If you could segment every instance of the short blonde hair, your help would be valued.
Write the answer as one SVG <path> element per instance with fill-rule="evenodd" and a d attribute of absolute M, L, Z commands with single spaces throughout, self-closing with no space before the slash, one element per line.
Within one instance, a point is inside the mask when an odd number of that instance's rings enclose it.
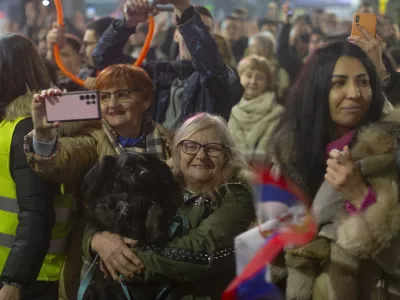
<path fill-rule="evenodd" d="M 257 70 L 265 74 L 265 75 L 267 79 L 267 87 L 265 92 L 268 91 L 274 91 L 275 89 L 275 81 L 274 77 L 272 73 L 271 67 L 269 63 L 266 58 L 256 55 L 252 55 L 242 59 L 238 65 L 237 70 L 240 77 L 246 70 L 250 69 Z"/>
<path fill-rule="evenodd" d="M 273 34 L 269 32 L 263 32 L 255 35 L 250 38 L 248 46 L 251 47 L 251 44 L 255 41 L 259 42 L 261 46 L 261 47 L 267 51 L 269 57 L 266 57 L 268 60 L 275 56 L 276 39 L 275 38 Z"/>
<path fill-rule="evenodd" d="M 181 143 L 195 134 L 200 131 L 212 128 L 217 132 L 221 139 L 221 143 L 227 148 L 223 153 L 224 157 L 223 173 L 218 182 L 215 182 L 214 189 L 216 189 L 221 185 L 233 181 L 238 181 L 242 180 L 247 183 L 246 173 L 250 170 L 242 155 L 236 148 L 234 141 L 230 133 L 226 122 L 222 117 L 205 113 L 199 113 L 188 118 L 177 131 L 173 140 L 172 155 L 174 161 L 173 172 L 177 180 L 184 184 L 184 179 L 180 167 Z M 213 191 L 204 191 L 208 193 Z"/>

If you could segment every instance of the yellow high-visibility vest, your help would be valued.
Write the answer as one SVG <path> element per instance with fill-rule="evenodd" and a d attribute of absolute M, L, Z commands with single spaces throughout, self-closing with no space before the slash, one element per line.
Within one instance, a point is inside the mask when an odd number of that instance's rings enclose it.
<path fill-rule="evenodd" d="M 2 272 L 11 249 L 16 237 L 16 230 L 19 223 L 18 219 L 19 207 L 17 203 L 16 190 L 16 186 L 10 172 L 10 156 L 13 133 L 18 123 L 27 117 L 21 117 L 14 121 L 10 122 L 4 120 L 0 122 L 0 274 Z M 37 281 L 58 281 L 60 278 L 60 272 L 65 260 L 65 256 L 66 240 L 71 228 L 70 219 L 72 204 L 72 197 L 64 194 L 62 185 L 60 195 L 56 196 L 54 200 L 54 204 L 56 216 L 56 222 L 53 230 L 49 248 L 43 263 Z"/>

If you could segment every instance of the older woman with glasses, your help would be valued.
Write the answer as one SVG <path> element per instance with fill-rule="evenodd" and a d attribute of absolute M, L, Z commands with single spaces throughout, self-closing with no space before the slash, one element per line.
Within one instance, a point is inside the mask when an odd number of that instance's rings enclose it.
<path fill-rule="evenodd" d="M 62 92 L 58 90 L 47 90 L 35 95 L 32 104 L 32 117 L 34 125 L 34 131 L 25 138 L 25 150 L 29 164 L 37 173 L 55 183 L 63 183 L 73 186 L 78 186 L 85 174 L 102 158 L 107 155 L 118 155 L 126 151 L 155 154 L 162 160 L 167 161 L 170 157 L 170 146 L 171 142 L 168 132 L 161 126 L 153 122 L 147 113 L 153 99 L 153 86 L 149 77 L 142 69 L 127 65 L 113 65 L 101 72 L 96 81 L 96 88 L 100 91 L 101 109 L 103 118 L 102 122 L 87 123 L 83 128 L 78 122 L 79 127 L 73 130 L 79 134 L 71 138 L 61 137 L 57 135 L 56 127 L 63 127 L 67 124 L 47 123 L 44 102 L 46 97 Z M 67 279 L 74 282 L 68 292 L 75 297 L 81 266 L 80 244 L 78 244 L 68 261 L 74 270 L 65 270 L 68 274 Z M 116 247 L 126 245 L 120 240 L 115 242 Z M 82 239 L 78 236 L 73 239 L 74 243 Z"/>
<path fill-rule="evenodd" d="M 226 123 L 222 118 L 205 113 L 201 113 L 186 120 L 176 134 L 172 146 L 173 172 L 176 178 L 185 188 L 184 203 L 179 209 L 179 215 L 187 219 L 190 226 L 187 234 L 180 238 L 175 238 L 162 248 L 145 245 L 130 249 L 126 246 L 117 249 L 112 242 L 123 239 L 118 235 L 107 232 L 95 232 L 89 229 L 84 236 L 84 254 L 88 260 L 93 260 L 93 256 L 96 252 L 109 268 L 110 273 L 117 281 L 120 273 L 131 279 L 134 284 L 143 283 L 146 287 L 148 284 L 167 281 L 171 283 L 170 295 L 172 299 L 220 299 L 222 292 L 235 275 L 234 253 L 233 244 L 235 236 L 245 231 L 255 219 L 253 208 L 252 194 L 248 185 L 249 173 L 246 163 L 235 147 Z M 127 256 L 120 253 L 130 253 Z"/>
<path fill-rule="evenodd" d="M 56 128 L 63 125 L 56 122 L 47 124 L 44 103 L 46 97 L 61 94 L 59 90 L 50 89 L 34 96 L 32 107 L 33 122 L 35 130 L 28 136 L 26 149 L 34 151 L 27 151 L 28 160 L 36 171 L 56 182 L 67 182 L 79 180 L 100 159 L 107 155 L 116 155 L 127 151 L 156 154 L 160 159 L 165 160 L 170 159 L 170 138 L 168 132 L 161 126 L 154 123 L 148 115 L 148 111 L 153 99 L 153 86 L 149 77 L 142 69 L 127 65 L 113 65 L 102 71 L 96 81 L 96 87 L 99 92 L 103 119 L 101 123 L 94 122 L 80 130 L 79 134 L 72 138 L 58 138 Z"/>

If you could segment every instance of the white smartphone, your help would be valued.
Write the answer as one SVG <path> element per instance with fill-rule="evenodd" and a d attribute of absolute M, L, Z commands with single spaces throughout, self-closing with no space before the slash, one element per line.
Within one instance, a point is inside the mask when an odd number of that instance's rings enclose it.
<path fill-rule="evenodd" d="M 80 92 L 75 92 L 63 94 L 59 96 L 47 97 L 45 101 L 46 116 L 49 123 L 58 121 L 63 122 L 89 120 L 98 120 L 102 118 L 101 113 L 100 98 L 97 91 L 84 91 Z"/>

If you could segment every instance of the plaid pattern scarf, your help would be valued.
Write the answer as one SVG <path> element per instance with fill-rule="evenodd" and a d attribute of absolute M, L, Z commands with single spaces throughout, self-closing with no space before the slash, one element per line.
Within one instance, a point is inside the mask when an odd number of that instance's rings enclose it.
<path fill-rule="evenodd" d="M 118 135 L 104 119 L 102 125 L 103 129 L 111 143 L 117 154 L 119 155 L 125 152 L 148 153 L 155 154 L 161 160 L 166 161 L 167 157 L 166 151 L 163 139 L 157 127 L 153 121 L 149 120 L 144 122 L 143 133 L 144 137 L 145 135 L 144 143 L 140 143 L 145 147 L 129 147 L 125 148 L 117 141 Z"/>

